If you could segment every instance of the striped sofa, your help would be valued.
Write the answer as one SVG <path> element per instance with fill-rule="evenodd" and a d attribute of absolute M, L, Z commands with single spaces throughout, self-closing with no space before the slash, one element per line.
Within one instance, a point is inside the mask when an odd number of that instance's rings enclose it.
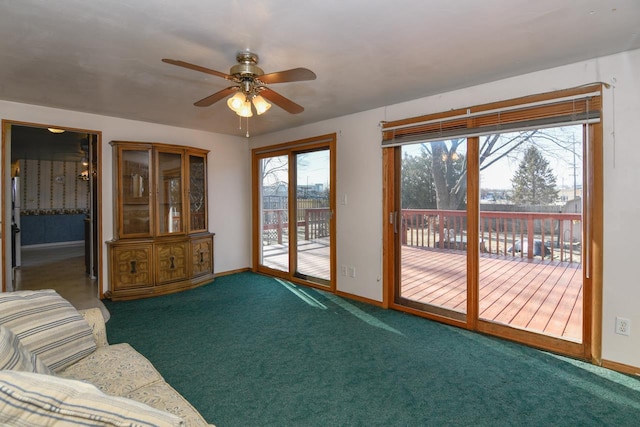
<path fill-rule="evenodd" d="M 168 384 L 148 360 L 126 343 L 109 345 L 107 340 L 104 319 L 99 309 L 78 311 L 67 301 L 52 290 L 0 293 L 0 425 L 17 425 L 60 426 L 71 425 L 116 426 L 210 426 L 193 406 Z"/>

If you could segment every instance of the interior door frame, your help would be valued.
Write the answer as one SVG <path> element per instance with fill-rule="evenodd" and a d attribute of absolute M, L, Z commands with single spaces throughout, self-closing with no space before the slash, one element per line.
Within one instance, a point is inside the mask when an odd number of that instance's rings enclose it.
<path fill-rule="evenodd" d="M 582 343 L 576 343 L 479 319 L 478 309 L 479 263 L 475 255 L 478 250 L 477 239 L 470 239 L 467 254 L 467 320 L 463 321 L 401 305 L 396 302 L 396 284 L 400 270 L 398 224 L 401 206 L 400 199 L 400 147 L 383 147 L 383 264 L 384 276 L 383 306 L 470 330 L 496 336 L 546 350 L 557 352 L 601 364 L 602 310 L 602 274 L 603 258 L 602 253 L 603 231 L 603 127 L 601 122 L 584 125 L 585 179 L 588 195 L 583 202 L 583 233 L 590 260 L 583 262 L 583 308 Z M 477 235 L 479 219 L 479 174 L 467 173 L 468 225 Z M 470 171 L 477 169 L 478 146 L 477 137 L 469 137 L 467 143 Z"/>
<path fill-rule="evenodd" d="M 253 240 L 252 249 L 252 271 L 282 278 L 294 283 L 317 288 L 336 293 L 337 272 L 336 267 L 336 220 L 336 133 L 313 137 L 265 147 L 256 148 L 252 150 L 252 233 Z M 260 233 L 261 227 L 261 204 L 260 160 L 267 155 L 288 155 L 289 165 L 288 175 L 290 179 L 288 185 L 289 206 L 288 211 L 289 218 L 295 218 L 294 211 L 296 207 L 291 201 L 296 200 L 295 193 L 296 183 L 291 181 L 295 178 L 295 170 L 291 173 L 292 161 L 298 153 L 321 150 L 324 148 L 329 149 L 329 158 L 330 182 L 329 195 L 331 218 L 329 225 L 330 239 L 330 280 L 328 286 L 296 276 L 297 244 L 289 243 L 289 271 L 285 272 L 269 268 L 260 264 L 261 237 Z M 289 235 L 295 232 L 295 226 L 289 221 Z"/>
<path fill-rule="evenodd" d="M 95 136 L 95 142 L 90 142 L 91 146 L 95 145 L 95 152 L 92 152 L 88 167 L 89 167 L 91 200 L 91 233 L 92 247 L 96 249 L 96 253 L 90 258 L 98 264 L 90 270 L 97 270 L 98 292 L 98 298 L 103 299 L 104 295 L 101 283 L 103 273 L 102 220 L 102 176 L 101 172 L 102 150 L 102 131 L 77 128 L 48 124 L 36 123 L 2 119 L 2 143 L 1 156 L 2 154 L 0 201 L 0 212 L 2 212 L 2 218 L 0 226 L 0 234 L 3 238 L 1 254 L 2 260 L 2 293 L 7 291 L 7 280 L 11 281 L 12 277 L 10 253 L 11 240 L 6 237 L 11 235 L 10 227 L 11 203 L 11 138 L 10 133 L 12 125 L 42 128 L 56 128 L 71 132 L 91 134 Z M 95 169 L 92 167 L 95 161 Z"/>

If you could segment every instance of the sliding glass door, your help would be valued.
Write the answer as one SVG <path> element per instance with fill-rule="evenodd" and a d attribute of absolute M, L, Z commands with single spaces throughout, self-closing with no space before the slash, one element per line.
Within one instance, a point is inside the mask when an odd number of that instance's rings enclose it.
<path fill-rule="evenodd" d="M 583 177 L 583 126 L 578 125 L 510 133 L 489 135 L 481 139 L 485 144 L 494 143 L 503 147 L 502 155 L 496 156 L 494 161 L 481 166 L 480 185 L 479 319 L 489 322 L 576 342 L 582 342 L 583 320 Z"/>
<path fill-rule="evenodd" d="M 259 159 L 258 175 L 260 200 L 260 225 L 259 256 L 260 264 L 268 268 L 285 272 L 289 272 L 289 228 L 288 224 L 289 190 L 289 156 L 285 154 L 277 154 L 263 157 Z"/>
<path fill-rule="evenodd" d="M 254 150 L 254 203 L 256 207 L 254 214 L 255 270 L 302 283 L 331 289 L 335 287 L 335 135 Z"/>
<path fill-rule="evenodd" d="M 331 278 L 331 266 L 329 257 L 331 236 L 331 219 L 332 213 L 329 196 L 331 187 L 330 176 L 330 152 L 328 148 L 315 151 L 296 153 L 296 203 L 295 207 L 296 221 L 296 237 L 295 241 L 297 254 L 295 275 L 300 278 L 314 280 L 320 283 L 328 284 Z"/>
<path fill-rule="evenodd" d="M 385 246 L 386 297 L 389 306 L 465 328 L 506 338 L 569 355 L 586 358 L 601 357 L 597 339 L 601 322 L 602 262 L 602 165 L 601 85 L 592 85 L 385 123 L 382 132 L 385 179 Z"/>
<path fill-rule="evenodd" d="M 395 302 L 403 306 L 469 325 L 477 324 L 491 331 L 507 328 L 581 344 L 583 337 L 583 190 L 588 183 L 583 175 L 583 124 L 436 142 L 406 144 L 396 148 L 400 208 L 398 212 L 396 251 L 397 264 Z M 476 194 L 468 198 L 468 182 L 478 182 Z M 466 318 L 471 306 L 476 316 Z"/>
<path fill-rule="evenodd" d="M 465 170 L 467 146 L 466 138 L 439 142 L 411 144 L 400 147 L 400 197 L 401 209 L 399 213 L 399 269 L 397 294 L 401 304 L 438 315 L 466 322 L 467 304 L 467 191 Z"/>

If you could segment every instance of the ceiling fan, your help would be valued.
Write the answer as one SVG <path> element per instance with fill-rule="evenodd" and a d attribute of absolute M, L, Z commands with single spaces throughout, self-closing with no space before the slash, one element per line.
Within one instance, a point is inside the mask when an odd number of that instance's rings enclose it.
<path fill-rule="evenodd" d="M 296 68 L 283 71 L 265 74 L 261 68 L 257 66 L 259 59 L 258 55 L 249 51 L 239 51 L 236 56 L 237 64 L 231 67 L 229 74 L 182 61 L 164 58 L 163 62 L 220 77 L 235 83 L 235 84 L 206 97 L 193 104 L 199 107 L 207 107 L 233 94 L 227 101 L 228 107 L 242 117 L 252 117 L 252 102 L 257 113 L 262 114 L 272 106 L 265 99 L 269 100 L 291 114 L 297 114 L 305 111 L 303 107 L 267 87 L 268 84 L 313 80 L 317 79 L 315 73 L 305 68 Z"/>

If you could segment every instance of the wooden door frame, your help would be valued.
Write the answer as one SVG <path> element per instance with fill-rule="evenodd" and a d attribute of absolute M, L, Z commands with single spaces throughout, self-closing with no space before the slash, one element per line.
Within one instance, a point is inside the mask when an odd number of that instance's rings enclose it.
<path fill-rule="evenodd" d="M 336 209 L 336 179 L 337 135 L 333 133 L 269 146 L 256 148 L 252 150 L 252 271 L 282 278 L 295 283 L 330 291 L 335 294 L 337 287 L 336 248 L 336 224 L 337 220 Z M 329 151 L 330 183 L 329 196 L 332 215 L 329 227 L 330 237 L 330 278 L 329 287 L 310 281 L 295 276 L 295 261 L 297 257 L 296 248 L 289 246 L 289 272 L 284 272 L 268 268 L 260 264 L 260 244 L 262 240 L 260 235 L 261 217 L 260 194 L 261 183 L 259 177 L 260 160 L 265 157 L 287 155 L 290 161 L 297 153 L 320 150 L 326 147 Z M 295 185 L 289 182 L 288 194 L 289 200 L 293 200 Z M 295 207 L 289 202 L 288 214 L 290 218 L 294 218 L 293 211 Z M 296 230 L 290 223 L 289 235 Z M 288 173 L 291 178 L 290 169 Z"/>
<path fill-rule="evenodd" d="M 7 140 L 6 134 L 10 126 L 22 126 L 42 128 L 56 128 L 71 132 L 91 134 L 96 136 L 96 165 L 94 178 L 96 185 L 96 194 L 92 194 L 90 205 L 94 205 L 94 197 L 97 201 L 93 219 L 95 224 L 97 239 L 95 246 L 97 250 L 97 264 L 98 298 L 103 299 L 104 295 L 102 284 L 103 267 L 102 258 L 103 254 L 102 221 L 102 175 L 101 171 L 102 151 L 102 132 L 97 130 L 83 129 L 56 125 L 27 122 L 6 119 L 2 119 L 2 165 L 0 169 L 2 176 L 0 180 L 2 186 L 0 190 L 0 210 L 2 213 L 2 219 L 0 228 L 0 232 L 3 237 L 1 254 L 2 258 L 2 292 L 7 292 L 7 287 L 5 281 L 7 277 L 8 268 L 7 263 L 6 242 L 4 239 L 11 238 L 10 226 L 5 219 L 6 208 L 8 209 L 6 200 L 7 196 L 6 192 L 9 186 L 8 177 L 10 181 L 10 171 L 11 159 L 7 158 L 8 146 L 11 142 Z M 94 188 L 89 188 L 92 193 Z M 8 163 L 9 169 L 6 168 Z"/>

